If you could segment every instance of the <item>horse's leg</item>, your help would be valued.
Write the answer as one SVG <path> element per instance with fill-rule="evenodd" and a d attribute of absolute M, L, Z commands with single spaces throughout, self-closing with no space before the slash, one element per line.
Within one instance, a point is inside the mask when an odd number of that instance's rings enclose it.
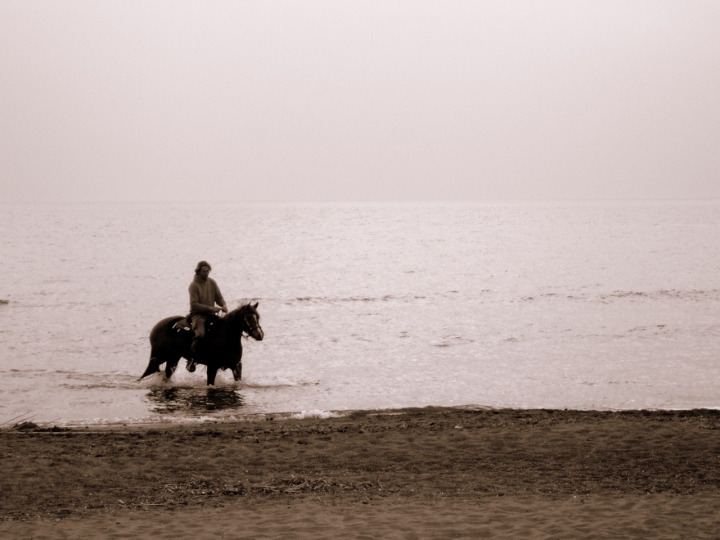
<path fill-rule="evenodd" d="M 176 357 L 173 359 L 168 359 L 166 363 L 165 372 L 165 381 L 169 380 L 175 371 L 177 367 L 180 357 Z"/>
<path fill-rule="evenodd" d="M 207 366 L 207 385 L 214 385 L 216 376 L 218 370 L 218 366 Z"/>
<path fill-rule="evenodd" d="M 236 366 L 232 371 L 235 382 L 241 380 L 242 374 L 242 362 L 240 361 L 239 360 Z"/>
<path fill-rule="evenodd" d="M 242 351 L 242 344 L 239 351 L 237 355 L 237 362 L 235 368 L 231 371 L 233 372 L 234 380 L 237 381 L 241 380 L 242 372 L 242 357 L 243 349 Z"/>

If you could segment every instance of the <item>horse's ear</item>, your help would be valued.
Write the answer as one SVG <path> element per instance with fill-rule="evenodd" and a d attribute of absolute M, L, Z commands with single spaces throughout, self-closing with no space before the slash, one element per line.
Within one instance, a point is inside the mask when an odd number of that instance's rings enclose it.
<path fill-rule="evenodd" d="M 258 306 L 259 302 L 256 302 L 252 307 L 256 309 Z"/>

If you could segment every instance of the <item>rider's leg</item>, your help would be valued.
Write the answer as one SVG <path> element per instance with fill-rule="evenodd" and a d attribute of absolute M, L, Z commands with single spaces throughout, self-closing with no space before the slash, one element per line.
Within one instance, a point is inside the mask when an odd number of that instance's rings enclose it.
<path fill-rule="evenodd" d="M 191 372 L 195 371 L 197 363 L 197 358 L 196 360 L 198 342 L 205 336 L 205 317 L 201 316 L 193 316 L 191 321 L 194 334 L 191 346 L 192 359 L 188 361 L 186 368 Z"/>

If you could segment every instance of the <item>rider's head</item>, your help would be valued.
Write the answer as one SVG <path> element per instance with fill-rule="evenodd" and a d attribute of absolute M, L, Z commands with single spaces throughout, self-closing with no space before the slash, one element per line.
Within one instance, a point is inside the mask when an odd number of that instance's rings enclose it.
<path fill-rule="evenodd" d="M 204 279 L 207 278 L 212 268 L 208 262 L 204 261 L 200 261 L 196 266 L 195 271 L 195 275 L 199 276 Z"/>

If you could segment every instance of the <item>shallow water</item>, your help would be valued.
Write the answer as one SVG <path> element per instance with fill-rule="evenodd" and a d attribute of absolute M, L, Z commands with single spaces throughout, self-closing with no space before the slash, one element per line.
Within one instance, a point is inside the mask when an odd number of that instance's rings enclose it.
<path fill-rule="evenodd" d="M 363 205 L 137 204 L 0 206 L 0 269 L 5 277 L 0 288 L 0 312 L 0 424 L 16 417 L 61 424 L 203 420 L 266 412 L 476 404 L 499 407 L 638 408 L 719 407 L 718 344 L 720 325 L 720 203 L 656 204 L 417 205 L 407 204 Z M 197 260 L 211 260 L 213 273 L 231 307 L 247 299 L 259 300 L 265 341 L 244 341 L 243 384 L 234 383 L 230 372 L 220 374 L 217 388 L 207 390 L 201 369 L 193 375 L 180 368 L 167 384 L 157 375 L 138 383 L 149 356 L 148 332 L 158 319 L 188 312 L 187 289 Z"/>

